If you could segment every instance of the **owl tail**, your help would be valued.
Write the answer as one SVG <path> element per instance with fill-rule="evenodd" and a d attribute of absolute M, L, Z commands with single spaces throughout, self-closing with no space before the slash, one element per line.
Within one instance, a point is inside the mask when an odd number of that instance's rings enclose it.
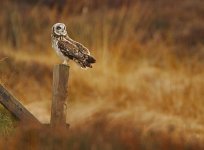
<path fill-rule="evenodd" d="M 87 55 L 87 57 L 86 61 L 91 64 L 91 63 L 95 63 L 96 62 L 95 58 L 89 55 Z"/>
<path fill-rule="evenodd" d="M 96 62 L 95 58 L 91 57 L 93 56 L 87 55 L 86 55 L 85 59 L 81 60 L 80 59 L 78 60 L 79 59 L 74 59 L 75 62 L 81 66 L 81 68 L 86 69 L 84 68 L 90 67 L 88 68 L 92 68 L 92 65 L 91 64 Z"/>
<path fill-rule="evenodd" d="M 85 60 L 85 66 L 91 68 L 92 68 L 92 65 L 91 64 L 96 62 L 95 58 L 91 57 L 93 56 L 87 55 L 87 58 Z"/>

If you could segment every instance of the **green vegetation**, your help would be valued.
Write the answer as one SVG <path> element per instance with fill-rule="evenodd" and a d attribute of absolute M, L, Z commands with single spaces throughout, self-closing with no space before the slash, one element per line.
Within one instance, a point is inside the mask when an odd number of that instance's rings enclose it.
<path fill-rule="evenodd" d="M 4 109 L 2 105 L 0 105 L 0 136 L 5 136 L 11 134 L 14 129 L 15 119 L 5 108 Z"/>

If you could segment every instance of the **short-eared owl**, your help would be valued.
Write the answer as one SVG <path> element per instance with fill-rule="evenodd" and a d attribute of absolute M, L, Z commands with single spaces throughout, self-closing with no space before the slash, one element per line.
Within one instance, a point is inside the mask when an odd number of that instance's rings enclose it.
<path fill-rule="evenodd" d="M 53 25 L 52 30 L 52 35 L 51 33 L 52 41 L 52 46 L 55 50 L 58 55 L 64 60 L 63 64 L 67 64 L 67 63 L 70 59 L 74 61 L 78 64 L 83 68 L 88 68 L 86 67 L 92 68 L 92 66 L 91 64 L 96 62 L 96 60 L 91 56 L 89 51 L 86 47 L 79 43 L 73 40 L 69 37 L 67 33 L 65 24 L 61 23 L 57 23 Z"/>

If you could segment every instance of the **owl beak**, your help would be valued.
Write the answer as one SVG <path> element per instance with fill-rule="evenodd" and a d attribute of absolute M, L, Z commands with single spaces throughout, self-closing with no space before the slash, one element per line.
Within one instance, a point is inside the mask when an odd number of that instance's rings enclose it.
<path fill-rule="evenodd" d="M 67 34 L 67 31 L 65 29 L 62 34 L 65 35 Z"/>

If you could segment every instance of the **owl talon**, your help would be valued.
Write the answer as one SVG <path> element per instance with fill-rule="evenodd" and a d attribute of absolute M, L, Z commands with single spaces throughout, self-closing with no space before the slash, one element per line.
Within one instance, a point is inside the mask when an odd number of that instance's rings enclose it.
<path fill-rule="evenodd" d="M 64 65 L 68 65 L 68 64 L 67 60 L 64 60 L 63 63 Z"/>

